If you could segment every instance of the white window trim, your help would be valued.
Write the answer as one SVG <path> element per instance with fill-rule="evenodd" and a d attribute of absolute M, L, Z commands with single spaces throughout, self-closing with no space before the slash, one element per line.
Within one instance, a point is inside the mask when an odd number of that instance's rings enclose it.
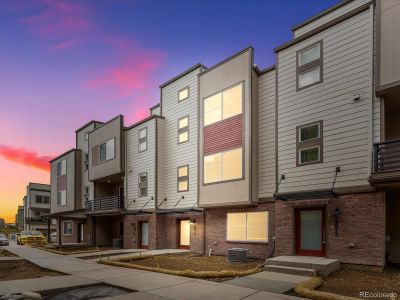
<path fill-rule="evenodd" d="M 269 218 L 269 212 L 267 209 L 267 211 L 263 211 L 243 212 L 231 212 L 231 214 L 240 213 L 245 213 L 246 215 L 246 236 L 247 234 L 247 216 L 249 213 L 266 212 L 267 225 L 266 232 L 266 240 L 247 240 L 249 239 L 243 240 L 229 240 L 228 237 L 228 215 L 229 213 L 226 214 L 226 241 L 229 242 L 251 243 L 259 243 L 264 244 L 269 242 L 269 225 L 270 227 Z"/>
<path fill-rule="evenodd" d="M 298 131 L 299 140 L 300 144 L 302 142 L 311 141 L 317 139 L 321 138 L 320 137 L 320 123 L 312 123 L 314 124 L 310 124 L 305 126 L 299 127 L 299 133 Z M 317 125 L 318 127 L 318 135 L 317 137 L 305 140 L 302 141 L 301 138 L 301 131 L 302 129 L 314 126 Z"/>
<path fill-rule="evenodd" d="M 145 127 L 138 130 L 138 151 L 139 153 L 147 151 L 148 147 L 148 132 L 147 127 Z M 140 138 L 142 130 L 143 131 L 147 132 L 146 133 L 145 137 Z M 146 149 L 140 150 L 140 145 L 145 143 L 146 147 L 144 148 Z M 140 141 L 143 140 L 142 142 Z"/>
<path fill-rule="evenodd" d="M 306 165 L 312 163 L 319 162 L 321 159 L 321 155 L 320 150 L 321 152 L 320 146 L 315 146 L 311 147 L 299 149 L 299 165 Z M 314 148 L 318 148 L 318 159 L 313 161 L 303 162 L 301 162 L 301 152 L 305 150 L 314 149 Z"/>

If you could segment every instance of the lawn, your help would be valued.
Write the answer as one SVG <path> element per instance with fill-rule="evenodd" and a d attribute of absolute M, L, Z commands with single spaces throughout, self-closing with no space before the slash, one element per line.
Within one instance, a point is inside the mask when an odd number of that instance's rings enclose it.
<path fill-rule="evenodd" d="M 0 261 L 0 281 L 10 280 L 25 279 L 45 277 L 50 277 L 57 276 L 65 274 L 43 268 L 40 267 L 26 260 L 15 260 L 11 261 Z"/>

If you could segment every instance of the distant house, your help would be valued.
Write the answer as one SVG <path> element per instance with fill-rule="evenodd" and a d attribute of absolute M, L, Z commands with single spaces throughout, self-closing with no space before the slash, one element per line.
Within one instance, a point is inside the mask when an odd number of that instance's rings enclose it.
<path fill-rule="evenodd" d="M 24 226 L 24 206 L 18 206 L 17 215 L 16 213 L 16 218 L 15 222 L 18 230 L 23 230 Z"/>

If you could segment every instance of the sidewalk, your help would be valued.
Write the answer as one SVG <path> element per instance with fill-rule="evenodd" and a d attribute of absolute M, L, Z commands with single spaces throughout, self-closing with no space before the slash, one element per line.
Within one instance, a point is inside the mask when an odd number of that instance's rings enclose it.
<path fill-rule="evenodd" d="M 34 279 L 6 281 L 0 282 L 0 295 L 11 293 L 27 291 L 38 291 L 64 287 L 77 286 L 85 284 L 101 283 L 102 282 L 137 291 L 112 298 L 117 300 L 128 299 L 158 300 L 165 299 L 194 300 L 201 299 L 214 300 L 222 299 L 239 300 L 245 298 L 249 300 L 267 299 L 301 299 L 299 298 L 268 292 L 255 288 L 245 287 L 243 283 L 219 283 L 191 278 L 132 269 L 123 268 L 99 264 L 91 261 L 83 260 L 74 257 L 56 254 L 33 248 L 17 246 L 6 249 L 42 267 L 65 273 L 71 275 Z M 164 253 L 168 251 L 163 250 L 156 252 Z M 152 250 L 146 253 L 151 254 Z"/>

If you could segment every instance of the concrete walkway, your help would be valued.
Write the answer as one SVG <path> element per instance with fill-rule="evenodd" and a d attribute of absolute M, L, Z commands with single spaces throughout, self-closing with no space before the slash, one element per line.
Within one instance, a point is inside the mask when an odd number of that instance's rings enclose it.
<path fill-rule="evenodd" d="M 145 300 L 170 299 L 189 300 L 205 299 L 209 300 L 226 299 L 234 300 L 244 299 L 248 300 L 269 299 L 300 299 L 300 298 L 267 292 L 262 289 L 256 284 L 252 284 L 253 287 L 246 287 L 246 284 L 235 282 L 219 283 L 191 278 L 132 269 L 122 268 L 99 264 L 67 255 L 60 255 L 33 248 L 18 246 L 6 247 L 9 251 L 42 267 L 61 272 L 70 275 L 24 280 L 0 281 L 0 295 L 28 291 L 41 291 L 58 288 L 100 283 L 102 282 L 136 291 L 111 298 L 115 299 L 141 299 Z M 146 252 L 150 254 L 176 252 L 175 250 L 157 250 Z M 263 283 L 254 275 L 244 277 L 249 282 L 255 278 L 258 284 Z M 258 276 L 267 276 L 268 274 Z"/>

